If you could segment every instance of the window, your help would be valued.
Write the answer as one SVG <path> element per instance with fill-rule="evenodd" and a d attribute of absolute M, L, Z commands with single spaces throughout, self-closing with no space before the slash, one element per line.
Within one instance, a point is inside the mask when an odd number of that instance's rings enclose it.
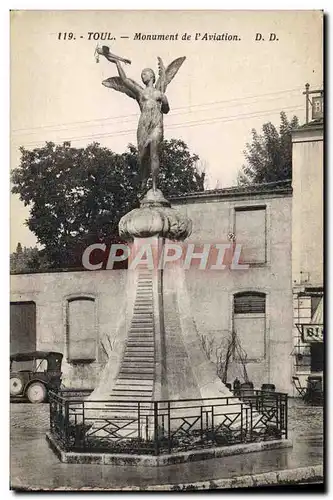
<path fill-rule="evenodd" d="M 32 301 L 27 301 L 25 302 L 11 302 L 10 307 L 10 353 L 35 351 L 36 347 L 36 304 Z"/>
<path fill-rule="evenodd" d="M 265 358 L 265 343 L 266 321 L 266 294 L 258 292 L 242 292 L 234 295 L 233 320 L 233 329 L 236 334 L 242 349 L 245 352 L 247 361 L 256 361 Z"/>
<path fill-rule="evenodd" d="M 261 264 L 266 262 L 266 206 L 255 206 L 253 207 L 241 207 L 235 208 L 235 226 L 234 231 L 237 243 L 242 246 L 240 262 L 251 264 Z"/>
<path fill-rule="evenodd" d="M 67 356 L 69 361 L 73 363 L 85 363 L 94 361 L 96 357 L 96 346 L 97 342 L 96 335 L 95 302 L 94 298 L 88 297 L 79 297 L 67 300 L 67 343 L 68 351 Z"/>

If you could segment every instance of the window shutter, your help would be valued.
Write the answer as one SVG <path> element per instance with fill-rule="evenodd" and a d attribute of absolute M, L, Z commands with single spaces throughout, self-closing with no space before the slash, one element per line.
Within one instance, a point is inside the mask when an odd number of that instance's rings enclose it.
<path fill-rule="evenodd" d="M 265 313 L 265 294 L 261 293 L 249 292 L 242 293 L 234 295 L 234 314 L 259 313 Z"/>
<path fill-rule="evenodd" d="M 86 362 L 95 360 L 96 356 L 96 335 L 95 312 L 95 302 L 93 298 L 83 297 L 68 301 L 67 314 L 68 357 L 68 360 L 72 362 Z"/>
<path fill-rule="evenodd" d="M 234 295 L 234 308 L 233 327 L 242 348 L 245 352 L 247 361 L 256 361 L 265 357 L 266 314 L 266 294 L 259 292 L 242 292 Z M 239 358 L 236 352 L 236 359 L 240 359 Z"/>
<path fill-rule="evenodd" d="M 241 257 L 243 263 L 266 263 L 266 207 L 247 207 L 245 208 L 235 208 L 235 233 L 237 243 L 242 246 Z"/>

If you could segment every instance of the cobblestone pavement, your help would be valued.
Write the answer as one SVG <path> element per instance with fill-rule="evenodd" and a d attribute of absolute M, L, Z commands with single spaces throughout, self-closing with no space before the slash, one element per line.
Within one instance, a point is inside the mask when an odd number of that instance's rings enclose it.
<path fill-rule="evenodd" d="M 272 471 L 319 465 L 323 463 L 323 408 L 307 406 L 300 400 L 290 400 L 289 417 L 289 435 L 293 440 L 293 448 L 252 453 L 209 460 L 161 467 L 147 467 L 62 464 L 49 448 L 45 439 L 45 434 L 49 427 L 49 404 L 37 405 L 18 403 L 11 403 L 11 487 L 41 489 L 66 488 L 77 489 L 89 487 L 117 489 L 125 485 L 129 487 L 134 486 L 144 488 L 148 485 L 190 483 L 253 474 L 258 474 Z"/>

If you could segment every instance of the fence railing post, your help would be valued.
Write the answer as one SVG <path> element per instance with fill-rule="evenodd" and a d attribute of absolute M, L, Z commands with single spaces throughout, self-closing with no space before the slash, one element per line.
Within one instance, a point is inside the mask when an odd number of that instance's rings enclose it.
<path fill-rule="evenodd" d="M 253 406 L 251 402 L 250 404 L 250 439 L 252 442 L 253 438 Z"/>
<path fill-rule="evenodd" d="M 167 409 L 168 413 L 168 451 L 170 454 L 171 448 L 171 418 L 170 405 L 170 401 L 168 401 Z"/>
<path fill-rule="evenodd" d="M 280 399 L 278 394 L 277 393 L 276 400 L 276 427 L 277 431 L 278 431 L 282 430 L 280 429 L 281 425 L 279 427 L 279 413 L 280 409 L 279 400 Z M 280 418 L 280 422 L 281 424 L 281 420 Z"/>
<path fill-rule="evenodd" d="M 285 437 L 287 440 L 288 436 L 288 396 L 286 393 L 285 398 Z"/>
<path fill-rule="evenodd" d="M 138 423 L 138 437 L 139 441 L 141 437 L 141 421 L 140 423 L 141 418 L 140 409 L 140 401 L 138 401 L 137 415 Z"/>
<path fill-rule="evenodd" d="M 158 419 L 158 402 L 155 401 L 154 404 L 154 447 L 155 455 L 159 455 L 159 446 Z"/>
<path fill-rule="evenodd" d="M 53 401 L 54 401 L 52 393 L 49 393 L 49 422 L 51 434 L 53 431 L 53 417 L 54 405 Z"/>
<path fill-rule="evenodd" d="M 241 437 L 240 435 L 241 439 L 241 442 L 243 442 L 244 438 L 243 421 L 243 403 L 241 403 Z"/>
<path fill-rule="evenodd" d="M 65 399 L 64 406 L 65 412 L 63 424 L 64 430 L 64 436 L 66 449 L 70 448 L 69 447 L 69 401 L 66 401 Z"/>
<path fill-rule="evenodd" d="M 212 433 L 214 436 L 214 405 L 211 405 L 211 419 Z"/>

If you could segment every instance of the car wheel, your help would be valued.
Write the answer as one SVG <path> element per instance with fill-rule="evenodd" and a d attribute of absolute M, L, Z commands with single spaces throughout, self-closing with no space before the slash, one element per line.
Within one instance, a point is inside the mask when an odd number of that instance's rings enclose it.
<path fill-rule="evenodd" d="M 46 388 L 43 383 L 37 382 L 33 382 L 28 388 L 26 392 L 26 395 L 28 399 L 31 403 L 42 403 L 46 400 L 47 396 L 47 392 Z"/>
<path fill-rule="evenodd" d="M 23 388 L 23 384 L 22 380 L 18 377 L 11 377 L 10 382 L 10 395 L 12 396 L 16 396 L 22 393 Z"/>

